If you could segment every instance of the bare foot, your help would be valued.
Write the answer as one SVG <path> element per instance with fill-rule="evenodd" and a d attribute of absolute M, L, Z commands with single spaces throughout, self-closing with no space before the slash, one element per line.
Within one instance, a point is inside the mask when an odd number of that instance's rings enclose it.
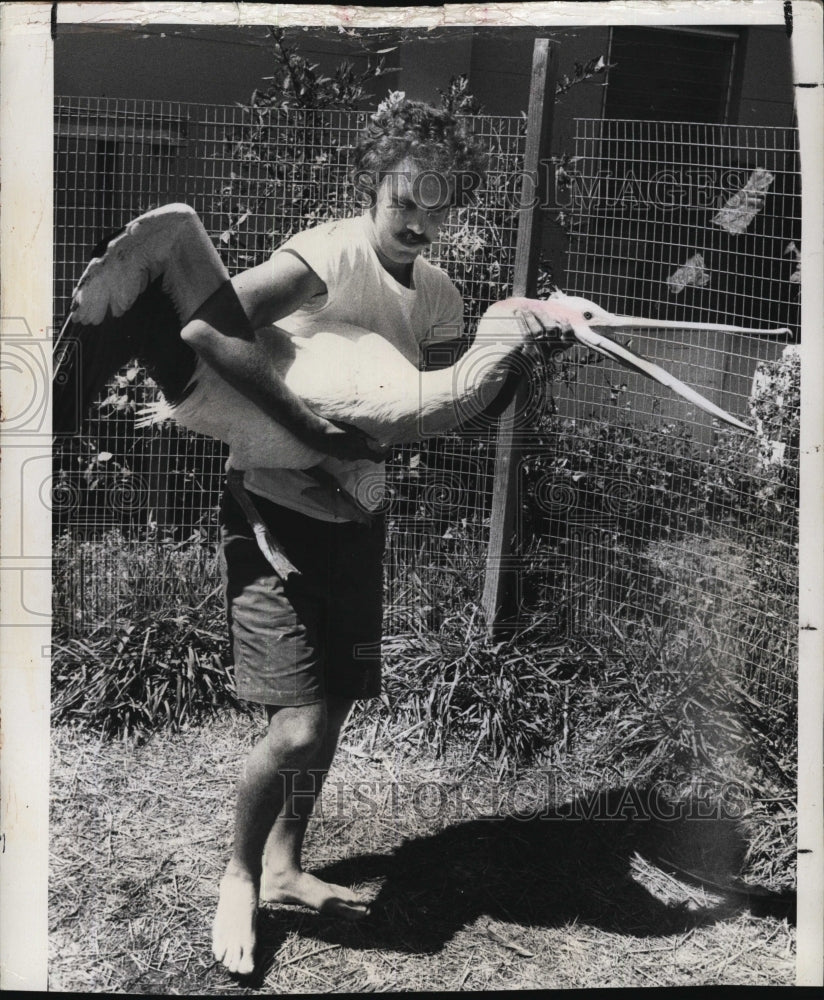
<path fill-rule="evenodd" d="M 261 891 L 262 902 L 308 906 L 325 915 L 336 916 L 356 921 L 366 916 L 369 910 L 368 904 L 362 900 L 351 890 L 331 883 L 327 883 L 308 873 L 299 871 L 293 874 L 278 876 L 267 875 Z"/>
<path fill-rule="evenodd" d="M 213 926 L 212 938 L 213 954 L 218 961 L 222 962 L 229 972 L 245 975 L 252 974 L 254 967 L 255 928 L 257 909 L 258 887 L 248 875 L 240 872 L 230 863 L 221 881 L 218 905 Z"/>

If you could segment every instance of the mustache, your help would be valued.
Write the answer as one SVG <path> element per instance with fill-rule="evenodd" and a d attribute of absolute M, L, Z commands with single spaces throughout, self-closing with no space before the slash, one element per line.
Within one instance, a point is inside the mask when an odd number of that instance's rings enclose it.
<path fill-rule="evenodd" d="M 432 244 L 430 239 L 406 232 L 398 233 L 398 239 L 405 244 L 415 246 L 426 246 Z"/>

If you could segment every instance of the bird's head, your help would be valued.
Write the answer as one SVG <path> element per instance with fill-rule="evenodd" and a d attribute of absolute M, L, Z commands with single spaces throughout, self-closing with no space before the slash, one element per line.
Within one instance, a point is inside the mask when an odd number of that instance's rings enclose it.
<path fill-rule="evenodd" d="M 614 315 L 586 299 L 557 291 L 544 300 L 514 297 L 495 304 L 485 314 L 478 332 L 486 337 L 493 337 L 495 331 L 504 328 L 503 320 L 509 321 L 510 329 L 519 328 L 520 348 L 529 354 L 539 354 L 543 343 L 562 350 L 576 342 L 672 389 L 684 398 L 730 425 L 752 433 L 751 428 L 659 366 L 645 359 L 614 339 L 614 332 L 647 329 L 712 332 L 787 337 L 791 332 L 788 328 L 772 329 L 738 327 L 723 323 L 696 323 L 643 317 Z"/>
<path fill-rule="evenodd" d="M 545 300 L 541 302 L 548 316 L 572 325 L 584 324 L 591 327 L 604 326 L 613 326 L 617 318 L 598 305 L 582 297 L 567 295 L 558 289 Z"/>
<path fill-rule="evenodd" d="M 631 317 L 616 317 L 594 303 L 582 297 L 572 296 L 556 291 L 543 300 L 520 297 L 512 297 L 494 304 L 488 309 L 483 319 L 479 334 L 491 337 L 497 336 L 502 339 L 505 330 L 508 338 L 522 339 L 543 347 L 559 347 L 563 350 L 576 342 L 575 334 L 599 328 L 618 328 L 646 323 Z"/>
<path fill-rule="evenodd" d="M 512 297 L 494 304 L 486 312 L 484 320 L 497 321 L 500 326 L 504 320 L 516 326 L 525 334 L 538 341 L 572 342 L 575 338 L 568 334 L 582 328 L 595 329 L 617 329 L 657 325 L 658 322 L 639 317 L 626 317 L 613 315 L 588 299 L 555 291 L 548 298 L 543 300 L 520 297 Z"/>

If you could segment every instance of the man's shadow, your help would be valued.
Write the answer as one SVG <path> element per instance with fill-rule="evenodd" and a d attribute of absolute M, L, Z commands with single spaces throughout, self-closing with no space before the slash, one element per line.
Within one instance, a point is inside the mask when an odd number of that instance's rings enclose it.
<path fill-rule="evenodd" d="M 274 954 L 288 930 L 347 947 L 431 954 L 440 951 L 459 930 L 483 916 L 523 926 L 557 927 L 576 921 L 614 933 L 643 936 L 675 934 L 728 917 L 742 910 L 794 920 L 795 895 L 732 887 L 745 855 L 745 843 L 735 819 L 706 815 L 706 807 L 689 803 L 677 814 L 662 815 L 661 804 L 648 794 L 631 787 L 579 798 L 566 806 L 542 810 L 538 815 L 476 819 L 451 825 L 431 835 L 407 840 L 389 854 L 364 854 L 328 866 L 314 874 L 337 884 L 379 886 L 369 917 L 355 924 L 279 908 L 261 911 L 259 954 Z M 694 888 L 682 901 L 664 899 L 635 876 L 639 857 Z"/>

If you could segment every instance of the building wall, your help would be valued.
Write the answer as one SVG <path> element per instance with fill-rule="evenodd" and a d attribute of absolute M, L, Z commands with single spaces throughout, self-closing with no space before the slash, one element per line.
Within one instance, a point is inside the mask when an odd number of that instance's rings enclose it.
<path fill-rule="evenodd" d="M 745 48 L 736 109 L 731 121 L 743 125 L 766 125 L 791 128 L 795 123 L 792 63 L 790 43 L 785 31 L 782 27 L 762 26 L 746 28 L 744 42 Z"/>
<path fill-rule="evenodd" d="M 220 104 L 247 102 L 255 89 L 265 89 L 273 70 L 272 47 L 266 26 L 244 27 L 165 26 L 153 24 L 142 27 L 127 25 L 108 27 L 60 26 L 55 48 L 55 93 L 70 96 L 95 96 Z M 286 38 L 297 41 L 300 53 L 319 65 L 319 72 L 330 73 L 344 57 L 353 63 L 358 70 L 366 69 L 367 59 L 362 41 L 329 31 L 310 33 L 296 28 L 288 33 Z M 379 95 L 397 87 L 397 52 L 387 57 L 388 73 L 380 83 Z"/>
<path fill-rule="evenodd" d="M 551 38 L 561 45 L 559 75 L 572 74 L 575 62 L 583 63 L 600 55 L 607 56 L 609 41 L 609 28 L 595 28 L 556 30 L 532 28 L 508 29 L 476 29 L 473 38 L 471 79 L 473 91 L 489 114 L 519 115 L 528 108 L 533 46 L 536 38 Z M 603 100 L 603 76 L 575 87 L 560 99 L 557 108 L 555 131 L 557 144 L 562 145 L 568 140 L 569 120 L 575 117 L 600 117 Z"/>
<path fill-rule="evenodd" d="M 399 71 L 395 88 L 405 92 L 408 98 L 433 103 L 438 101 L 438 92 L 447 90 L 451 78 L 471 73 L 473 45 L 473 29 L 458 28 L 412 37 L 401 45 L 399 55 Z"/>
<path fill-rule="evenodd" d="M 246 102 L 255 88 L 266 87 L 265 77 L 272 72 L 271 46 L 267 26 L 243 27 L 166 26 L 155 24 L 108 26 L 60 25 L 56 44 L 55 93 L 76 96 L 99 96 L 221 103 Z M 292 29 L 287 36 L 297 42 L 301 52 L 328 74 L 345 57 L 359 69 L 366 68 L 367 50 L 395 49 L 385 55 L 388 70 L 374 86 L 375 96 L 382 97 L 388 89 L 404 90 L 409 97 L 434 101 L 453 75 L 469 73 L 472 90 L 489 114 L 520 115 L 528 106 L 533 43 L 536 37 L 551 37 L 561 44 L 560 74 L 571 73 L 575 63 L 609 53 L 609 27 L 550 29 L 532 28 L 458 28 L 410 34 L 403 39 L 386 32 L 350 37 L 331 30 Z M 783 27 L 762 26 L 744 29 L 740 69 L 734 90 L 731 120 L 739 124 L 793 125 L 793 95 L 790 45 Z M 568 148 L 573 118 L 601 116 L 604 76 L 574 87 L 558 104 L 555 127 L 555 149 Z"/>

